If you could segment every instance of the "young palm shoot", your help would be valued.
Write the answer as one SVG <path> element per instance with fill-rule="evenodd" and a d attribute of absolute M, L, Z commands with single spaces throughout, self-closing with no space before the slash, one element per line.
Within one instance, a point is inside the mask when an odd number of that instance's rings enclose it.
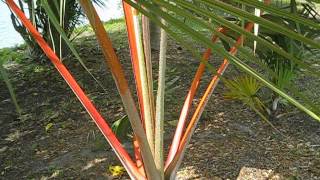
<path fill-rule="evenodd" d="M 154 118 L 150 102 L 151 102 L 150 98 L 148 80 L 146 68 L 146 64 L 144 56 L 143 44 L 142 40 L 142 36 L 140 28 L 141 28 L 139 18 L 139 12 L 127 4 L 123 2 L 124 10 L 126 15 L 126 19 L 128 35 L 130 43 L 131 54 L 135 54 L 135 56 L 132 56 L 132 63 L 134 67 L 134 72 L 137 83 L 140 82 L 140 87 L 138 83 L 137 86 L 140 103 L 140 107 L 142 110 L 143 121 L 149 146 L 153 155 L 154 155 Z"/>
<path fill-rule="evenodd" d="M 106 61 L 109 66 L 114 78 L 125 108 L 129 118 L 131 125 L 139 146 L 145 167 L 146 173 L 148 178 L 159 179 L 159 174 L 155 166 L 154 160 L 152 154 L 151 147 L 148 143 L 148 141 L 145 133 L 137 110 L 126 79 L 124 75 L 124 71 L 120 63 L 114 50 L 113 50 L 111 41 L 107 34 L 101 21 L 96 11 L 91 2 L 84 0 L 79 1 L 85 12 L 101 46 L 102 46 L 103 53 L 106 57 Z"/>
<path fill-rule="evenodd" d="M 153 120 L 155 117 L 155 106 L 154 101 L 153 86 L 152 67 L 151 47 L 150 39 L 151 41 L 150 34 L 150 22 L 148 17 L 143 15 L 142 16 L 142 26 L 143 44 L 145 58 L 146 70 L 148 83 L 148 87 L 150 100 L 151 112 L 152 110 L 153 116 L 152 114 Z M 154 122 L 154 120 L 152 121 Z"/>
<path fill-rule="evenodd" d="M 165 80 L 166 62 L 167 40 L 167 34 L 164 29 L 161 29 L 160 36 L 160 42 L 159 63 L 159 70 L 158 83 L 158 87 L 156 101 L 156 110 L 155 131 L 155 162 L 158 170 L 160 171 L 162 179 L 164 178 L 163 161 L 163 143 L 164 121 L 164 109 L 165 87 Z M 165 20 L 161 20 L 163 24 L 165 24 Z"/>
<path fill-rule="evenodd" d="M 142 28 L 143 44 L 145 60 L 146 67 L 146 71 L 148 83 L 148 86 L 150 106 L 152 114 L 152 122 L 154 122 L 155 116 L 155 107 L 154 100 L 153 87 L 152 66 L 150 36 L 150 22 L 148 17 L 143 15 L 142 16 Z M 142 161 L 139 147 L 135 145 L 137 144 L 135 138 L 134 139 L 134 150 L 136 159 L 136 163 L 138 167 L 141 172 L 144 172 L 143 162 Z M 139 102 L 141 113 L 141 118 L 142 122 L 144 122 L 143 111 L 143 106 L 142 101 L 143 103 L 142 95 L 142 91 L 140 87 L 141 87 L 141 82 L 136 79 L 136 83 L 140 85 L 138 86 L 137 84 L 138 95 L 140 103 Z"/>

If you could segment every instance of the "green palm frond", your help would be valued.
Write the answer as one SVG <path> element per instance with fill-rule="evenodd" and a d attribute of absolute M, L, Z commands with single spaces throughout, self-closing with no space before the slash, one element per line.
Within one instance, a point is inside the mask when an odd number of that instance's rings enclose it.
<path fill-rule="evenodd" d="M 216 14 L 214 12 L 209 12 L 200 5 L 180 0 L 171 1 L 157 0 L 151 1 L 139 0 L 135 1 L 129 0 L 124 0 L 129 4 L 138 10 L 164 29 L 176 40 L 198 57 L 198 52 L 191 47 L 181 35 L 181 33 L 189 37 L 189 40 L 192 40 L 211 49 L 221 56 L 226 58 L 234 65 L 259 81 L 267 87 L 274 91 L 300 109 L 308 114 L 315 119 L 320 120 L 318 111 L 311 110 L 304 105 L 307 102 L 299 102 L 293 97 L 298 96 L 295 92 L 290 92 L 293 96 L 289 96 L 287 90 L 286 92 L 274 83 L 268 80 L 267 76 L 263 73 L 261 73 L 261 69 L 247 62 L 229 54 L 229 53 L 218 45 L 211 43 L 208 35 L 197 31 L 193 26 L 189 26 L 181 20 L 184 16 L 180 11 L 188 11 L 198 15 L 199 23 L 207 22 L 209 18 L 216 25 L 222 25 L 239 34 L 245 35 L 247 39 L 256 40 L 260 45 L 264 45 L 266 49 L 271 49 L 276 53 L 293 62 L 299 65 L 299 67 L 309 71 L 309 75 L 320 77 L 319 70 L 314 69 L 309 62 L 304 61 L 277 45 L 262 37 L 256 37 L 252 32 L 247 32 L 238 25 L 223 18 L 220 14 Z M 272 22 L 262 17 L 257 17 L 235 6 L 219 1 L 200 0 L 202 5 L 206 5 L 215 10 L 221 12 L 246 19 L 248 21 L 258 23 L 261 28 L 267 28 L 291 39 L 294 39 L 313 49 L 319 49 L 320 47 L 319 43 L 291 29 L 291 26 L 284 26 L 276 22 Z M 296 18 L 300 21 L 300 24 L 307 26 L 311 25 L 312 28 L 319 29 L 319 24 L 309 21 L 303 22 L 304 18 L 302 17 L 297 18 L 294 14 L 287 13 L 286 18 Z M 167 5 L 174 6 L 170 9 L 165 12 L 158 7 L 166 8 Z M 157 20 L 160 17 L 165 19 L 168 25 L 163 24 Z M 207 31 L 204 32 L 212 32 L 212 29 L 206 27 Z M 273 71 L 268 67 L 263 67 L 268 71 Z M 208 68 L 214 73 L 216 73 L 214 69 Z M 274 10 L 281 10 L 273 6 Z M 210 65 L 208 62 L 206 65 Z"/>
<path fill-rule="evenodd" d="M 259 91 L 263 86 L 260 82 L 253 78 L 253 77 L 244 75 L 246 76 L 243 76 L 237 77 L 231 80 L 225 80 L 224 83 L 227 89 L 227 92 L 223 93 L 225 98 L 238 100 L 251 107 L 255 107 L 261 111 L 263 111 L 264 107 L 263 102 L 259 99 L 257 94 Z"/>

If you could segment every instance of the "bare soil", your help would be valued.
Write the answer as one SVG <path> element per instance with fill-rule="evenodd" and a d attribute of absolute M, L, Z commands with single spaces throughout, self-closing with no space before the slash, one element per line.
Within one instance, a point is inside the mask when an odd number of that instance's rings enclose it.
<path fill-rule="evenodd" d="M 113 151 L 104 139 L 95 125 L 67 85 L 52 66 L 48 63 L 40 64 L 31 59 L 25 59 L 19 64 L 12 63 L 8 65 L 10 76 L 14 85 L 19 103 L 24 112 L 21 118 L 17 116 L 4 83 L 0 83 L 0 179 L 97 179 L 128 178 L 125 174 L 120 177 L 113 177 L 107 168 L 112 165 L 120 165 Z M 320 123 L 316 122 L 290 105 L 285 108 L 298 112 L 283 117 L 273 123 L 285 136 L 281 135 L 240 102 L 226 100 L 223 96 L 224 87 L 221 81 L 212 97 L 200 121 L 186 153 L 181 169 L 178 175 L 179 179 L 236 179 L 240 173 L 239 179 L 276 179 L 320 179 Z M 102 91 L 74 58 L 69 57 L 64 61 L 72 73 L 106 119 L 110 123 L 122 117 L 125 113 L 111 76 L 106 67 L 100 50 L 93 37 L 88 36 L 81 39 L 78 43 L 78 49 L 91 71 L 103 84 L 107 88 L 107 92 Z M 166 96 L 166 122 L 166 144 L 170 144 L 174 128 L 173 124 L 178 118 L 181 107 L 194 73 L 199 63 L 189 52 L 170 40 L 168 55 L 168 81 L 173 81 L 174 77 L 178 79 L 170 89 L 174 89 Z M 135 89 L 129 52 L 124 33 L 114 32 L 110 35 L 114 42 L 116 51 L 124 66 L 133 93 Z M 200 91 L 204 90 L 205 86 L 210 79 L 211 73 L 205 73 Z M 230 78 L 240 73 L 231 66 L 225 75 Z M 157 78 L 157 51 L 153 51 L 154 61 L 154 77 Z M 221 62 L 215 54 L 210 61 L 216 66 Z M 130 151 L 132 150 L 130 142 L 125 142 L 124 146 Z M 46 131 L 46 127 L 50 122 L 53 126 Z M 260 176 L 251 176 L 259 171 Z M 195 99 L 194 106 L 198 103 L 199 99 Z"/>

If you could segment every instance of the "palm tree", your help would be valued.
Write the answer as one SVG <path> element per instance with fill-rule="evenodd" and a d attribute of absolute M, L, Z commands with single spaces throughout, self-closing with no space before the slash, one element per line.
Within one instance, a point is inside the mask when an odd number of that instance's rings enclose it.
<path fill-rule="evenodd" d="M 18 0 L 18 4 L 22 11 L 24 11 L 29 17 L 31 21 L 47 42 L 50 42 L 50 45 L 61 58 L 67 55 L 66 49 L 67 50 L 65 42 L 62 39 L 59 33 L 53 26 L 54 26 L 50 21 L 48 16 L 45 12 L 41 0 L 32 0 L 26 1 Z M 70 40 L 72 35 L 76 26 L 82 23 L 81 17 L 83 17 L 83 13 L 80 6 L 76 0 L 55 0 L 53 1 L 48 1 L 49 6 L 51 7 L 54 15 L 59 21 L 59 23 L 66 33 L 67 36 Z M 26 43 L 28 47 L 31 56 L 35 58 L 41 57 L 43 53 L 41 49 L 29 34 L 27 30 L 18 19 L 12 11 L 11 16 L 12 23 L 15 29 L 22 37 Z M 103 1 L 97 0 L 93 2 L 99 5 L 104 5 Z"/>
<path fill-rule="evenodd" d="M 168 1 L 164 0 L 123 0 L 123 4 L 125 15 L 132 62 L 139 102 L 140 112 L 137 107 L 130 90 L 121 64 L 112 46 L 111 41 L 100 20 L 91 1 L 79 0 L 80 4 L 89 20 L 104 54 L 106 62 L 111 71 L 132 127 L 134 135 L 135 153 L 137 160 L 133 160 L 123 147 L 108 125 L 55 53 L 41 36 L 37 30 L 16 5 L 13 0 L 5 0 L 12 10 L 26 27 L 76 95 L 108 141 L 132 179 L 174 179 L 180 165 L 188 143 L 203 111 L 220 79 L 224 79 L 223 74 L 227 67 L 231 65 L 246 73 L 250 76 L 249 82 L 258 81 L 311 117 L 316 120 L 320 121 L 319 109 L 298 92 L 298 88 L 291 84 L 289 88 L 283 88 L 273 82 L 271 78 L 278 78 L 279 74 L 273 73 L 270 67 L 261 62 L 260 57 L 254 55 L 253 51 L 248 50 L 252 46 L 246 46 L 246 40 L 254 42 L 258 45 L 271 50 L 286 60 L 294 63 L 307 75 L 319 78 L 319 71 L 308 61 L 301 59 L 291 52 L 277 44 L 271 39 L 251 32 L 255 25 L 259 23 L 259 29 L 262 35 L 264 29 L 288 38 L 293 42 L 297 42 L 307 49 L 319 49 L 320 45 L 311 37 L 299 30 L 303 27 L 308 27 L 312 30 L 319 31 L 320 25 L 314 15 L 303 15 L 297 13 L 298 8 L 293 7 L 294 11 L 287 11 L 277 7 L 275 1 L 238 0 L 230 1 L 197 0 L 197 3 L 181 0 Z M 162 78 L 165 74 L 165 50 L 167 34 L 193 53 L 199 60 L 199 67 L 192 82 L 181 112 L 180 117 L 168 157 L 164 160 L 164 153 L 162 145 L 163 139 L 163 111 L 164 107 L 163 96 L 165 83 Z M 153 79 L 150 74 L 150 58 L 148 58 L 150 40 L 145 26 L 142 32 L 139 12 L 162 28 L 159 62 L 160 66 L 158 92 L 154 103 L 152 85 Z M 190 114 L 190 109 L 202 75 L 206 69 L 212 72 L 212 78 L 193 114 Z M 58 24 L 51 12 L 49 5 L 46 10 L 51 20 L 55 21 L 55 26 L 74 54 L 78 56 L 62 29 Z M 212 50 L 225 59 L 219 68 L 215 69 L 208 60 Z M 190 43 L 191 38 L 193 43 L 198 43 L 208 48 L 202 56 Z M 212 37 L 196 30 L 196 25 L 208 30 L 204 33 L 213 33 Z M 215 42 L 219 39 L 224 43 L 224 48 Z M 185 18 L 194 23 L 190 25 L 185 23 Z M 268 14 L 277 18 L 269 20 Z M 244 59 L 236 56 L 237 52 L 242 55 Z M 257 10 L 261 11 L 258 15 L 253 13 Z M 294 28 L 287 22 L 294 22 Z M 297 4 L 292 1 L 291 6 Z"/>

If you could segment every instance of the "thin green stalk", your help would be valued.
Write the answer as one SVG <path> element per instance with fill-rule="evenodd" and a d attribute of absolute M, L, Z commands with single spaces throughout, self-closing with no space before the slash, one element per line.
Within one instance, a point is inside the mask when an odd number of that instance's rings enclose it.
<path fill-rule="evenodd" d="M 143 45 L 145 58 L 146 70 L 147 77 L 148 83 L 149 100 L 150 102 L 151 113 L 152 122 L 155 122 L 155 107 L 153 89 L 153 85 L 152 66 L 151 48 L 150 39 L 150 22 L 148 17 L 144 15 L 142 15 L 142 25 Z"/>
<path fill-rule="evenodd" d="M 241 25 L 242 29 L 245 29 L 245 19 L 243 18 L 241 18 Z M 245 5 L 241 3 L 241 8 L 242 10 L 246 10 L 246 5 Z M 242 36 L 241 42 L 241 46 L 244 46 L 244 37 Z"/>
<path fill-rule="evenodd" d="M 160 44 L 159 63 L 159 67 L 158 86 L 156 102 L 156 110 L 155 131 L 155 162 L 157 167 L 161 173 L 162 180 L 164 177 L 164 170 L 163 143 L 164 121 L 164 109 L 165 87 L 165 80 L 166 62 L 167 40 L 167 34 L 165 30 L 161 28 L 160 40 Z M 162 18 L 161 23 L 166 24 L 164 20 Z"/>
<path fill-rule="evenodd" d="M 66 1 L 64 0 L 60 0 L 60 7 L 59 14 L 60 20 L 59 18 L 60 22 L 60 28 L 61 26 L 63 30 L 64 28 L 64 23 L 65 13 L 65 9 Z M 62 35 L 58 35 L 60 36 L 59 39 L 60 56 L 60 60 L 61 59 L 63 58 L 62 49 Z"/>
<path fill-rule="evenodd" d="M 49 28 L 49 32 L 52 45 L 53 50 L 56 54 L 56 47 L 53 36 L 51 26 L 49 22 L 48 24 Z M 50 23 L 50 19 L 48 16 L 48 20 Z"/>
<path fill-rule="evenodd" d="M 36 26 L 36 21 L 35 8 L 35 4 L 34 0 L 31 0 L 30 4 L 31 2 L 31 15 L 32 13 L 31 19 L 34 26 Z"/>
<path fill-rule="evenodd" d="M 0 61 L 0 74 L 4 81 L 8 89 L 12 100 L 18 114 L 21 115 L 22 111 L 19 105 L 18 104 L 15 93 L 14 94 L 14 90 L 5 69 L 4 68 L 2 63 Z"/>

